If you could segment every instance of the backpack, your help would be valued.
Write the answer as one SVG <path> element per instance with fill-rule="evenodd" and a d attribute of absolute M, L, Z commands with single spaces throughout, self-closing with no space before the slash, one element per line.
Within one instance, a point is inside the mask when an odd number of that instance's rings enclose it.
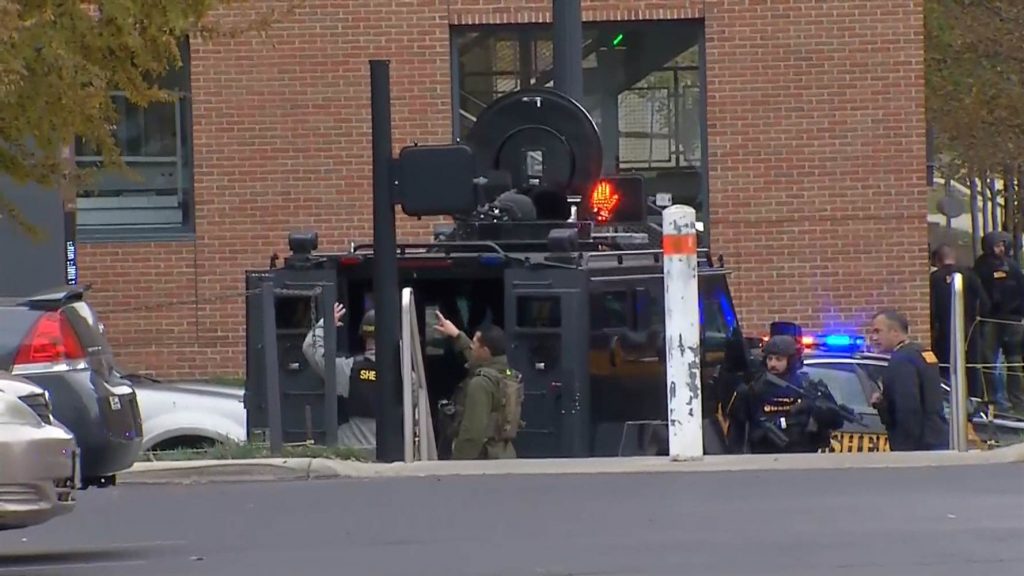
<path fill-rule="evenodd" d="M 486 378 L 495 384 L 498 402 L 494 416 L 494 426 L 492 432 L 492 439 L 507 441 L 511 441 L 515 439 L 523 424 L 521 419 L 524 390 L 522 383 L 522 375 L 516 371 L 509 368 L 500 371 L 488 368 L 482 368 L 477 371 L 477 374 Z"/>

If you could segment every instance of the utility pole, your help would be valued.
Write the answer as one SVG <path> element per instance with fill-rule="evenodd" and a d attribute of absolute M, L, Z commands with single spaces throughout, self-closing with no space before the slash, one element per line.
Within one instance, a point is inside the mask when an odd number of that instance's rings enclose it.
<path fill-rule="evenodd" d="M 399 288 L 397 258 L 397 240 L 395 226 L 395 200 L 392 183 L 393 178 L 391 166 L 393 161 L 390 85 L 390 60 L 370 60 L 370 67 L 373 207 L 373 244 L 374 296 L 378 407 L 376 430 L 376 460 L 383 462 L 397 462 L 403 457 L 400 379 L 401 372 L 399 349 Z"/>
<path fill-rule="evenodd" d="M 583 82 L 582 49 L 583 41 L 581 0 L 553 0 L 552 5 L 553 27 L 553 50 L 554 84 L 555 89 L 581 104 L 583 99 Z"/>

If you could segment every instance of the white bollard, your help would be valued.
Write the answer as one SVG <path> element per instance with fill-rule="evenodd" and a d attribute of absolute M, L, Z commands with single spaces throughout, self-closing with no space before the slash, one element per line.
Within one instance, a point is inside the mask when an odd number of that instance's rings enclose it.
<path fill-rule="evenodd" d="M 666 362 L 668 396 L 669 450 L 671 460 L 689 460 L 703 458 L 702 405 L 700 383 L 700 341 L 696 212 L 691 206 L 673 205 L 663 212 L 663 232 L 665 311 Z"/>

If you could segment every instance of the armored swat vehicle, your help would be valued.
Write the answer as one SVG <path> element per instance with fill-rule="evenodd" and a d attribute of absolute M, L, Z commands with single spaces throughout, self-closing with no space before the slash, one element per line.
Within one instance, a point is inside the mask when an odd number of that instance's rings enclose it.
<path fill-rule="evenodd" d="M 527 89 L 497 99 L 479 117 L 466 142 L 476 163 L 477 209 L 451 215 L 455 223 L 437 229 L 433 242 L 398 245 L 399 282 L 414 290 L 431 408 L 449 397 L 465 374 L 464 361 L 432 328 L 437 310 L 469 334 L 483 324 L 501 325 L 509 339 L 508 362 L 525 377 L 524 426 L 515 442 L 518 457 L 586 457 L 667 453 L 665 349 L 660 209 L 646 195 L 639 175 L 601 175 L 601 142 L 594 121 L 579 103 L 551 89 Z M 331 315 L 301 290 L 326 285 L 347 308 L 347 320 L 337 336 L 338 354 L 360 353 L 357 330 L 362 315 L 374 307 L 374 253 L 372 245 L 355 245 L 341 254 L 316 253 L 316 235 L 291 235 L 292 252 L 280 268 L 248 272 L 248 290 L 272 277 L 275 288 L 292 290 L 293 297 L 278 297 L 276 313 L 284 411 L 294 413 L 323 396 L 324 384 L 300 353 L 303 337 L 317 318 Z M 727 270 L 702 249 L 699 282 L 701 313 L 703 404 L 707 453 L 722 452 L 716 417 L 721 402 L 730 398 L 733 384 L 747 369 L 747 348 L 730 293 Z M 248 306 L 248 382 L 246 405 L 250 430 L 267 428 L 268 419 L 261 359 L 254 353 L 261 341 L 258 297 L 252 296 Z M 325 438 L 319 408 L 303 425 L 285 425 L 285 442 Z"/>

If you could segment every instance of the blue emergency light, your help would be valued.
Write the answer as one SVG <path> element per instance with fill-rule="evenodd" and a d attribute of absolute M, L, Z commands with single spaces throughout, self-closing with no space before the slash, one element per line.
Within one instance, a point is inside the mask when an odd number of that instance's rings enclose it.
<path fill-rule="evenodd" d="M 505 259 L 504 255 L 500 254 L 480 254 L 478 258 L 479 263 L 485 266 L 499 266 L 505 264 Z"/>
<path fill-rule="evenodd" d="M 805 337 L 803 342 L 805 347 L 813 348 L 825 351 L 835 352 L 852 353 L 863 350 L 866 341 L 864 337 L 844 334 L 824 334 L 813 337 Z"/>

